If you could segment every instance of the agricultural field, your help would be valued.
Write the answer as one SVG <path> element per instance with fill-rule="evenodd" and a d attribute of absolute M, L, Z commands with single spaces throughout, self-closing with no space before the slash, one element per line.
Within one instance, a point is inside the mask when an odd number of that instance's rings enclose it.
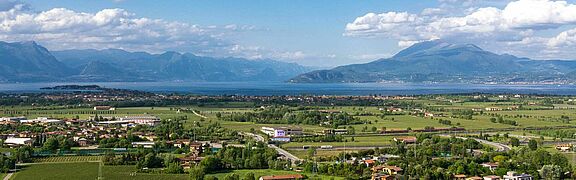
<path fill-rule="evenodd" d="M 354 141 L 352 141 L 352 137 L 348 137 L 344 138 L 349 142 L 292 142 L 280 145 L 285 148 L 301 148 L 305 146 L 319 147 L 325 145 L 330 145 L 336 147 L 366 147 L 387 146 L 392 145 L 393 136 L 358 136 L 354 137 Z"/>
<path fill-rule="evenodd" d="M 14 180 L 50 180 L 73 179 L 97 179 L 98 175 L 99 163 L 59 163 L 55 164 L 35 164 L 23 166 L 21 170 L 13 175 L 11 179 Z"/>
<path fill-rule="evenodd" d="M 33 163 L 60 163 L 79 162 L 100 162 L 102 158 L 102 156 L 57 156 L 55 157 L 41 157 L 33 158 Z"/>

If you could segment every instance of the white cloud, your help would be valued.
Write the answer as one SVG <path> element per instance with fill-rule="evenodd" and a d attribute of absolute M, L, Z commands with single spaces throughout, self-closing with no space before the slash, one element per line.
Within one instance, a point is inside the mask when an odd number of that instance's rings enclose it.
<path fill-rule="evenodd" d="M 69 9 L 57 8 L 39 12 L 29 10 L 26 5 L 14 3 L 11 8 L 0 12 L 0 41 L 37 41 L 52 50 L 67 49 L 95 49 L 116 48 L 134 51 L 163 52 L 169 50 L 192 53 L 210 56 L 227 56 L 244 57 L 240 50 L 233 50 L 241 46 L 225 38 L 246 31 L 256 30 L 254 26 L 232 24 L 224 26 L 203 26 L 187 23 L 140 17 L 123 9 L 104 9 L 94 13 L 77 12 Z M 262 51 L 262 49 L 254 49 L 253 52 Z"/>
<path fill-rule="evenodd" d="M 380 14 L 370 13 L 357 18 L 346 26 L 344 35 L 356 37 L 381 37 L 399 40 L 398 46 L 404 47 L 420 41 L 440 38 L 452 41 L 474 43 L 488 47 L 487 49 L 503 52 L 518 52 L 522 55 L 537 57 L 545 57 L 538 53 L 551 53 L 550 49 L 575 47 L 574 38 L 575 31 L 566 31 L 559 34 L 555 37 L 548 37 L 551 40 L 543 40 L 547 37 L 534 37 L 537 32 L 557 29 L 576 25 L 576 4 L 572 4 L 565 1 L 541 0 L 521 0 L 509 2 L 502 7 L 475 7 L 482 4 L 475 0 L 457 1 L 464 4 L 460 15 L 455 15 L 447 9 L 454 9 L 455 0 L 441 0 L 439 7 L 424 9 L 420 14 L 411 14 L 404 12 L 385 12 Z M 524 52 L 518 51 L 521 47 L 512 46 L 529 42 L 534 51 L 529 50 Z"/>

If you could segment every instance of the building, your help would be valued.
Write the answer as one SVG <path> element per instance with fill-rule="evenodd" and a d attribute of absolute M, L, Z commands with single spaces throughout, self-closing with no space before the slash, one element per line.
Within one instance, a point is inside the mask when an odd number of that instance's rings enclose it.
<path fill-rule="evenodd" d="M 503 109 L 499 107 L 486 107 L 485 110 L 488 111 L 502 111 Z"/>
<path fill-rule="evenodd" d="M 490 175 L 488 176 L 484 176 L 483 179 L 486 180 L 501 180 L 501 177 L 499 176 L 494 175 Z"/>
<path fill-rule="evenodd" d="M 474 176 L 475 177 L 469 177 L 465 179 L 467 180 L 483 180 L 483 178 L 482 177 Z"/>
<path fill-rule="evenodd" d="M 202 161 L 203 157 L 201 157 L 194 155 L 189 155 L 184 157 L 178 158 L 176 158 L 176 159 L 184 169 L 188 169 L 189 168 L 193 165 L 199 164 Z"/>
<path fill-rule="evenodd" d="M 21 121 L 22 120 L 26 120 L 26 117 L 22 116 L 20 117 L 2 117 L 0 118 L 0 122 L 7 122 L 16 123 Z"/>
<path fill-rule="evenodd" d="M 115 107 L 107 106 L 96 106 L 92 109 L 96 110 L 100 110 L 113 111 L 115 110 Z"/>
<path fill-rule="evenodd" d="M 29 124 L 59 124 L 64 123 L 64 121 L 55 119 L 50 119 L 46 117 L 37 117 L 39 118 L 28 120 L 20 120 L 20 123 Z"/>
<path fill-rule="evenodd" d="M 334 134 L 338 135 L 347 134 L 348 132 L 348 130 L 346 129 L 325 129 L 324 132 L 324 134 Z"/>
<path fill-rule="evenodd" d="M 453 175 L 453 180 L 466 180 L 466 177 L 468 177 L 464 174 L 455 174 L 457 175 Z"/>
<path fill-rule="evenodd" d="M 397 142 L 401 142 L 407 144 L 412 144 L 417 142 L 417 138 L 413 136 L 408 136 L 404 137 L 394 137 L 394 141 Z"/>
<path fill-rule="evenodd" d="M 505 175 L 503 177 L 504 180 L 531 180 L 535 179 L 530 175 L 526 174 L 520 174 L 513 171 L 510 171 Z"/>
<path fill-rule="evenodd" d="M 132 147 L 134 147 L 134 148 L 142 146 L 144 148 L 153 148 L 155 144 L 154 142 L 150 141 L 144 141 L 142 142 L 132 142 Z"/>
<path fill-rule="evenodd" d="M 498 167 L 498 163 L 488 162 L 486 163 L 482 163 L 481 166 L 485 167 L 492 171 L 493 171 Z"/>
<path fill-rule="evenodd" d="M 395 178 L 395 177 L 390 175 L 378 173 L 373 173 L 372 176 L 371 180 L 394 180 Z"/>
<path fill-rule="evenodd" d="M 555 146 L 556 149 L 560 151 L 567 152 L 565 151 L 570 151 L 572 148 L 573 147 L 572 144 L 559 144 Z"/>
<path fill-rule="evenodd" d="M 4 145 L 5 144 L 12 147 L 21 146 L 31 146 L 33 142 L 34 141 L 30 138 L 21 138 L 9 137 L 4 141 Z"/>
<path fill-rule="evenodd" d="M 290 175 L 281 175 L 263 176 L 258 179 L 261 180 L 292 180 L 301 179 L 305 179 L 305 177 L 303 175 L 299 174 L 292 174 Z"/>
<path fill-rule="evenodd" d="M 277 128 L 271 127 L 263 127 L 262 126 L 261 131 L 271 137 L 281 136 L 285 136 L 302 135 L 303 133 L 301 128 L 295 127 L 275 127 Z"/>

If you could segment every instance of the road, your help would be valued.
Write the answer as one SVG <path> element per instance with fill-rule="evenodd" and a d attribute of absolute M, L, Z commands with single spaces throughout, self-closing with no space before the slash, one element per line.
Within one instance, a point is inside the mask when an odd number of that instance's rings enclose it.
<path fill-rule="evenodd" d="M 268 144 L 268 147 L 271 148 L 275 149 L 279 154 L 289 159 L 294 163 L 297 161 L 301 161 L 303 160 L 297 157 L 285 150 L 273 144 Z M 243 132 L 243 134 L 253 137 L 256 141 L 262 142 L 266 143 L 266 139 L 262 136 L 257 134 Z"/>
<path fill-rule="evenodd" d="M 10 172 L 2 179 L 4 180 L 8 180 L 12 177 L 13 173 L 14 172 Z"/>
<path fill-rule="evenodd" d="M 207 119 L 207 117 L 198 113 L 194 110 L 191 111 L 195 114 L 195 115 L 205 119 Z"/>
<path fill-rule="evenodd" d="M 510 146 L 509 146 L 505 144 L 494 142 L 489 141 L 475 138 L 470 138 L 471 139 L 472 139 L 483 144 L 486 144 L 495 147 L 497 152 L 503 152 L 511 150 Z M 447 137 L 451 137 L 451 135 L 447 134 L 443 134 L 439 136 Z M 469 139 L 465 137 L 457 137 L 455 138 L 464 139 Z"/>

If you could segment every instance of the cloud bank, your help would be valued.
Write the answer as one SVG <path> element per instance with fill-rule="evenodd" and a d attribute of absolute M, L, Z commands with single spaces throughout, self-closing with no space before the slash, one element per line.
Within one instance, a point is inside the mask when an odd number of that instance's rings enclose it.
<path fill-rule="evenodd" d="M 404 12 L 367 13 L 366 15 L 358 17 L 352 22 L 348 23 L 345 28 L 344 36 L 398 39 L 398 45 L 404 47 L 417 42 L 439 38 L 459 42 L 475 43 L 494 51 L 538 58 L 575 58 L 576 54 L 573 52 L 576 42 L 576 4 L 571 4 L 566 1 L 538 0 L 519 0 L 509 2 L 501 8 L 495 7 L 471 7 L 475 3 L 467 3 L 468 7 L 462 9 L 460 13 L 450 13 L 443 8 L 452 7 L 442 3 L 441 7 L 424 9 L 421 13 L 415 14 Z M 450 0 L 443 0 L 443 2 L 450 3 Z"/>

